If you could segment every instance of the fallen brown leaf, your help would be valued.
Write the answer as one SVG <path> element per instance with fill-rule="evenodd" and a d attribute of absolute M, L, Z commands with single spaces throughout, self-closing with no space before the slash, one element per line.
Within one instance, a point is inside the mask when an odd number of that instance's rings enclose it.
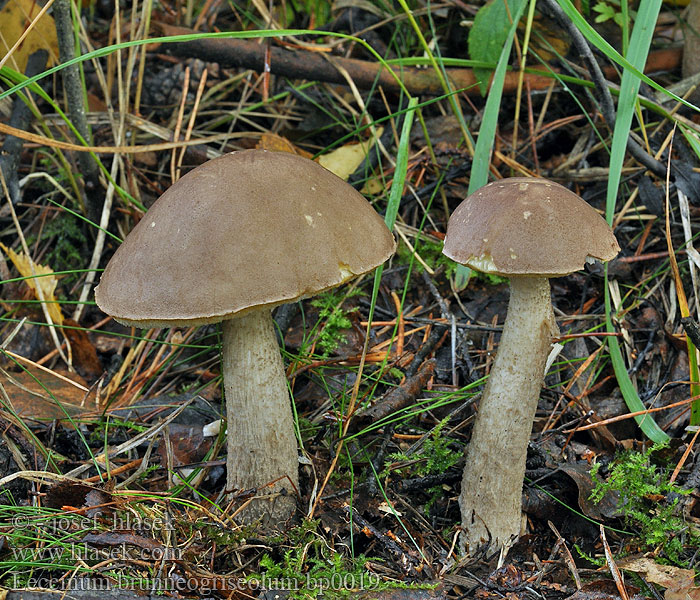
<path fill-rule="evenodd" d="M 307 158 L 312 158 L 311 154 L 296 146 L 288 139 L 276 134 L 264 132 L 255 148 L 271 151 L 286 152 L 303 156 Z"/>
<path fill-rule="evenodd" d="M 67 507 L 74 509 L 83 509 L 85 514 L 89 516 L 93 516 L 105 512 L 104 505 L 112 502 L 112 496 L 108 491 L 92 486 L 70 481 L 65 481 L 52 486 L 48 489 L 44 498 L 44 505 L 49 508 L 63 509 Z"/>
<path fill-rule="evenodd" d="M 74 373 L 44 370 L 32 365 L 24 365 L 26 370 L 15 372 L 0 369 L 0 381 L 11 401 L 11 407 L 20 417 L 37 422 L 45 422 L 77 417 L 93 409 L 94 394 L 88 394 L 86 383 L 81 377 Z"/>
<path fill-rule="evenodd" d="M 103 374 L 104 370 L 97 354 L 97 351 L 88 334 L 84 329 L 79 328 L 79 324 L 70 319 L 64 319 L 64 333 L 71 345 L 72 361 L 74 367 L 81 377 L 92 383 L 96 380 Z"/>
<path fill-rule="evenodd" d="M 640 557 L 629 557 L 619 562 L 618 566 L 622 569 L 642 575 L 648 582 L 657 584 L 666 588 L 665 600 L 700 600 L 700 588 L 694 585 L 695 572 L 691 569 L 684 569 L 670 565 L 657 564 L 652 558 L 638 556 Z"/>
<path fill-rule="evenodd" d="M 620 595 L 614 581 L 608 579 L 604 580 L 600 579 L 583 585 L 581 589 L 564 600 L 620 600 Z M 639 590 L 628 584 L 626 587 L 630 600 L 642 600 L 643 596 L 639 594 Z"/>

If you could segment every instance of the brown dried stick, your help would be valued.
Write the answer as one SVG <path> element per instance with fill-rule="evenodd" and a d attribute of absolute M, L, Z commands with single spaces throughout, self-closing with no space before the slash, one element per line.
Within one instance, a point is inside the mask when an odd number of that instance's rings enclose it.
<path fill-rule="evenodd" d="M 376 422 L 380 419 L 384 418 L 414 403 L 421 393 L 434 373 L 436 362 L 433 358 L 424 362 L 415 376 L 408 378 L 400 385 L 392 389 L 378 402 L 371 407 L 360 412 L 356 415 L 358 422 L 366 423 L 371 422 Z"/>
<path fill-rule="evenodd" d="M 320 53 L 306 50 L 292 51 L 273 46 L 270 49 L 268 65 L 271 73 L 293 78 L 308 79 L 343 84 L 348 83 L 342 72 L 346 72 L 358 87 L 366 89 L 378 84 L 386 91 L 399 92 L 400 87 L 394 74 L 400 79 L 412 95 L 439 95 L 445 92 L 433 70 L 410 67 L 392 67 L 394 75 L 379 63 L 349 58 L 335 57 L 330 61 Z M 210 62 L 216 62 L 225 67 L 235 67 L 252 69 L 261 72 L 265 69 L 265 47 L 250 39 L 219 39 L 203 38 L 186 42 L 169 44 L 167 49 L 176 56 L 193 57 Z M 447 69 L 446 73 L 455 89 L 464 89 L 467 94 L 480 95 L 476 77 L 471 69 Z M 644 71 L 653 71 L 678 65 L 680 61 L 680 51 L 674 49 L 651 53 Z M 551 85 L 551 77 L 526 72 L 525 80 L 532 89 L 545 89 Z M 195 33 L 190 29 L 158 23 L 157 28 L 164 36 L 183 35 Z M 504 93 L 514 92 L 517 87 L 519 72 L 507 72 L 504 87 Z M 613 69 L 604 69 L 605 76 L 612 79 L 616 76 Z"/>

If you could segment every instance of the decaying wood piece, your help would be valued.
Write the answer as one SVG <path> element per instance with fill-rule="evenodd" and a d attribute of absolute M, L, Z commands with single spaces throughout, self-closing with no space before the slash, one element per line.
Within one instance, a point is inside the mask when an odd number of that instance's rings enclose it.
<path fill-rule="evenodd" d="M 344 70 L 358 87 L 366 89 L 378 84 L 388 92 L 398 93 L 401 89 L 397 79 L 401 80 L 412 95 L 440 95 L 444 93 L 441 83 L 432 69 L 409 67 L 393 67 L 393 74 L 379 63 L 355 59 L 331 56 L 322 53 L 304 50 L 291 51 L 272 45 L 269 49 L 268 64 L 271 73 L 293 78 L 308 79 L 343 84 L 347 83 Z M 262 72 L 266 68 L 265 59 L 266 47 L 254 40 L 242 39 L 202 39 L 170 44 L 167 50 L 178 56 L 199 58 L 208 62 L 216 62 L 225 67 L 249 68 Z M 476 77 L 471 69 L 446 69 L 446 74 L 455 89 L 461 89 L 470 95 L 480 95 Z M 646 70 L 657 70 L 660 64 L 679 64 L 681 52 L 674 50 L 650 54 Z M 527 72 L 524 77 L 531 89 L 545 89 L 552 84 L 553 78 Z M 161 33 L 166 36 L 193 34 L 193 30 L 161 23 L 157 25 Z M 505 74 L 504 93 L 512 92 L 517 88 L 519 76 L 518 71 L 511 71 Z M 604 70 L 606 77 L 615 78 L 615 70 Z"/>
<path fill-rule="evenodd" d="M 71 64 L 63 69 L 62 73 L 68 114 L 76 130 L 84 140 L 90 141 L 90 132 L 87 120 L 84 100 L 83 87 L 78 64 Z M 95 222 L 99 222 L 102 207 L 103 195 L 99 183 L 98 167 L 93 157 L 86 153 L 78 153 L 77 158 L 79 169 L 84 181 L 84 187 L 86 206 L 86 216 Z M 57 0 L 52 8 L 55 21 L 61 62 L 68 62 L 75 58 L 75 48 L 73 24 L 70 3 L 66 0 Z"/>
<path fill-rule="evenodd" d="M 685 15 L 684 38 L 684 45 L 682 63 L 682 74 L 684 78 L 688 78 L 700 72 L 700 0 L 691 0 L 689 4 Z"/>
<path fill-rule="evenodd" d="M 417 373 L 412 377 L 407 378 L 402 384 L 392 389 L 381 399 L 372 406 L 362 411 L 356 415 L 356 419 L 360 422 L 375 422 L 392 414 L 414 403 L 434 373 L 436 363 L 435 359 L 430 359 L 422 364 Z"/>
<path fill-rule="evenodd" d="M 12 135 L 7 135 L 0 150 L 0 170 L 5 180 L 5 184 L 8 189 L 12 203 L 16 204 L 20 199 L 19 177 L 17 173 L 24 141 L 20 138 Z M 14 98 L 9 124 L 18 129 L 28 129 L 32 114 L 29 104 L 24 102 L 19 95 Z M 41 49 L 36 51 L 29 56 L 25 71 L 26 77 L 32 77 L 45 70 L 48 54 L 46 50 Z"/>

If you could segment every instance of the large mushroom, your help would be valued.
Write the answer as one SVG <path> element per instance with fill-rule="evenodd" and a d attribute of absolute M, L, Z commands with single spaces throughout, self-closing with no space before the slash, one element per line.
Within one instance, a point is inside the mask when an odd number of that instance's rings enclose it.
<path fill-rule="evenodd" d="M 543 179 L 509 178 L 488 184 L 467 197 L 456 209 L 449 220 L 443 252 L 453 260 L 479 271 L 508 277 L 510 282 L 510 300 L 499 346 L 483 393 L 467 450 L 460 499 L 463 531 L 462 544 L 472 554 L 479 546 L 508 547 L 520 534 L 522 493 L 527 449 L 552 338 L 558 331 L 551 304 L 549 278 L 566 275 L 581 269 L 593 259 L 608 261 L 620 251 L 612 231 L 603 218 L 581 198 L 561 185 Z"/>
<path fill-rule="evenodd" d="M 388 227 L 363 196 L 342 180 L 311 160 L 287 153 L 250 150 L 223 155 L 194 169 L 171 186 L 151 207 L 111 258 L 94 293 L 98 307 L 121 323 L 141 328 L 190 326 L 222 322 L 222 367 L 227 413 L 227 487 L 230 491 L 257 489 L 259 495 L 240 516 L 246 523 L 260 518 L 270 525 L 293 515 L 298 484 L 298 448 L 287 382 L 271 315 L 272 307 L 304 298 L 343 283 L 380 265 L 392 255 L 396 246 Z"/>

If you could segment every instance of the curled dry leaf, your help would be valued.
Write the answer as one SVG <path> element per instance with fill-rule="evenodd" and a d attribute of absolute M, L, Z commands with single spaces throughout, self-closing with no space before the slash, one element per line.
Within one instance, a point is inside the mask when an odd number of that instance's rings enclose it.
<path fill-rule="evenodd" d="M 106 512 L 107 505 L 112 505 L 113 501 L 113 496 L 109 491 L 88 485 L 71 481 L 64 481 L 53 486 L 47 490 L 43 505 L 50 508 L 74 510 L 75 509 L 83 509 L 88 516 L 95 516 Z"/>
<path fill-rule="evenodd" d="M 565 463 L 558 466 L 559 470 L 569 476 L 576 484 L 578 491 L 578 501 L 579 507 L 584 514 L 589 517 L 600 521 L 606 518 L 615 518 L 620 516 L 618 505 L 619 493 L 615 492 L 607 492 L 598 503 L 594 503 L 590 498 L 592 492 L 595 486 L 590 475 L 590 468 L 588 464 L 580 463 L 575 464 L 571 463 Z"/>
<path fill-rule="evenodd" d="M 38 299 L 43 300 L 46 304 L 46 308 L 53 323 L 57 325 L 63 325 L 63 316 L 58 302 L 55 297 L 55 291 L 57 286 L 58 280 L 50 267 L 33 262 L 31 258 L 22 253 L 17 253 L 0 242 L 0 247 L 7 255 L 11 260 L 23 278 L 27 278 L 25 281 Z"/>
<path fill-rule="evenodd" d="M 70 343 L 72 352 L 72 364 L 80 376 L 92 383 L 100 377 L 104 371 L 96 349 L 89 336 L 87 331 L 79 326 L 79 324 L 71 319 L 65 319 L 64 323 L 65 327 L 64 332 Z"/>
<path fill-rule="evenodd" d="M 213 442 L 213 437 L 204 438 L 202 425 L 196 424 L 187 424 L 171 423 L 169 426 L 169 440 L 172 451 L 173 466 L 177 467 L 198 462 L 204 459 Z M 165 444 L 160 443 L 158 449 L 161 459 L 161 463 L 164 467 L 168 466 Z"/>

